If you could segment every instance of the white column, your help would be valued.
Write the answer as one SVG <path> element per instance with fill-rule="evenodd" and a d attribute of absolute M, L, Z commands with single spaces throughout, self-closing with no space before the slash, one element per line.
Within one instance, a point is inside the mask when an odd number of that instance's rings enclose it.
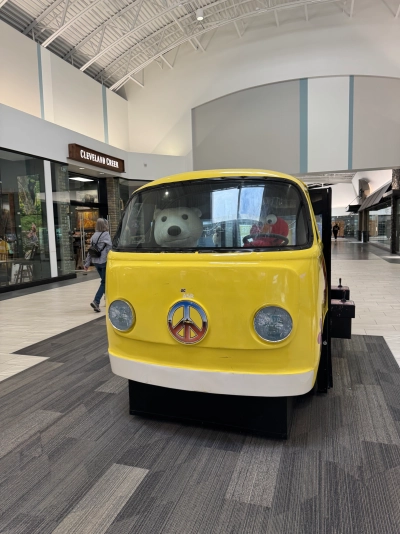
<path fill-rule="evenodd" d="M 44 115 L 44 119 L 51 122 L 54 122 L 54 108 L 53 95 L 52 74 L 51 63 L 52 57 L 52 53 L 48 50 L 40 46 L 39 49 L 41 56 L 42 82 Z"/>
<path fill-rule="evenodd" d="M 56 246 L 55 227 L 54 219 L 53 200 L 52 190 L 51 169 L 51 165 L 50 161 L 45 160 L 44 163 L 45 195 L 47 218 L 47 222 L 49 246 L 50 266 L 51 277 L 58 277 L 57 260 Z"/>
<path fill-rule="evenodd" d="M 340 77 L 317 78 L 308 80 L 308 172 L 335 171 L 348 170 L 349 136 L 349 111 L 350 77 L 344 76 Z"/>

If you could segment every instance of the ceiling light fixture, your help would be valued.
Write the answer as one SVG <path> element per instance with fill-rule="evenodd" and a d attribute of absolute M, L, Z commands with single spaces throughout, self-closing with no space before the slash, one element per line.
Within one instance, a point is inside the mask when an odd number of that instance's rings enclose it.
<path fill-rule="evenodd" d="M 87 182 L 94 181 L 94 180 L 86 178 L 80 177 L 69 177 L 69 180 L 71 180 L 83 182 Z"/>
<path fill-rule="evenodd" d="M 198 21 L 202 21 L 204 18 L 203 8 L 200 8 L 196 10 L 196 18 Z"/>
<path fill-rule="evenodd" d="M 84 170 L 84 167 L 79 167 L 80 170 Z"/>

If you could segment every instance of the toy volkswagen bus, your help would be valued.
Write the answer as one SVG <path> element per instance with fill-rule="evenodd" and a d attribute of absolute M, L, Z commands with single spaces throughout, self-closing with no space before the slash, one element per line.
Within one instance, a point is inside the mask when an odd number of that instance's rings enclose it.
<path fill-rule="evenodd" d="M 328 285 L 321 238 L 306 185 L 296 178 L 275 172 L 237 169 L 185 173 L 153 181 L 134 192 L 126 208 L 108 257 L 106 290 L 108 307 L 107 326 L 111 367 L 115 374 L 129 379 L 131 396 L 141 396 L 142 387 L 156 386 L 157 391 L 194 392 L 216 396 L 272 398 L 286 398 L 306 394 L 314 387 L 319 367 L 324 323 L 328 307 Z"/>

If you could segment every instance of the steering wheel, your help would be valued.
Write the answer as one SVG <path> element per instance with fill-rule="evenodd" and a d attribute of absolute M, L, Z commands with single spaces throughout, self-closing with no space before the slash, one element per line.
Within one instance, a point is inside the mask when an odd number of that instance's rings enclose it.
<path fill-rule="evenodd" d="M 262 238 L 274 238 L 279 239 L 283 241 L 282 245 L 286 245 L 289 243 L 289 239 L 286 237 L 282 235 L 273 233 L 261 233 L 257 234 L 250 234 L 244 237 L 243 238 L 243 242 L 244 244 L 248 244 L 250 238 L 255 239 L 255 240 L 261 237 Z"/>

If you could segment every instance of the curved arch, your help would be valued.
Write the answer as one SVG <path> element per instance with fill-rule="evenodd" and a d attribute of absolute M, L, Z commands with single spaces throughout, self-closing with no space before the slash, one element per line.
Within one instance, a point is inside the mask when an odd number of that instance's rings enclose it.
<path fill-rule="evenodd" d="M 341 0 L 300 0 L 295 3 L 285 4 L 278 7 L 266 7 L 262 9 L 233 17 L 229 19 L 221 20 L 215 23 L 210 24 L 207 28 L 203 28 L 195 33 L 181 39 L 163 49 L 144 62 L 127 73 L 111 86 L 110 89 L 114 91 L 120 88 L 135 74 L 163 55 L 191 39 L 200 37 L 202 35 L 225 25 L 234 23 L 238 21 L 257 16 L 262 13 L 275 12 L 273 11 L 288 9 L 309 4 L 322 4 L 339 2 Z"/>

